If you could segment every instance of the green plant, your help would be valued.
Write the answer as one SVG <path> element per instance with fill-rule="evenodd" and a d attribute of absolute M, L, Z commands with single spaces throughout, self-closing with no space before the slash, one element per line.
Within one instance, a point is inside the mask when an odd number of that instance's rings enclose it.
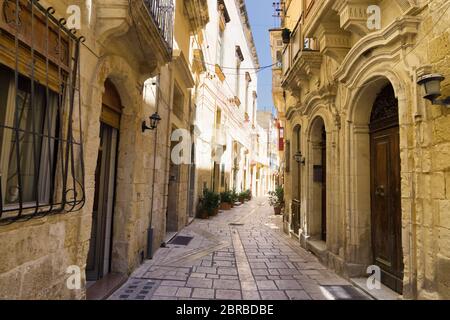
<path fill-rule="evenodd" d="M 213 215 L 215 208 L 216 210 L 219 206 L 220 200 L 220 196 L 217 194 L 207 189 L 205 189 L 203 193 L 203 198 L 202 200 L 203 208 L 209 215 Z"/>
<path fill-rule="evenodd" d="M 224 191 L 226 192 L 221 192 L 220 194 L 220 198 L 221 202 L 226 203 L 230 203 L 231 205 L 232 201 L 232 196 L 230 191 Z"/>
<path fill-rule="evenodd" d="M 239 199 L 239 195 L 236 190 L 235 187 L 231 192 L 231 199 L 232 203 L 231 201 L 232 204 L 236 203 Z"/>
<path fill-rule="evenodd" d="M 252 191 L 249 189 L 244 192 L 246 195 L 246 199 L 250 201 L 252 198 Z"/>
<path fill-rule="evenodd" d="M 276 208 L 280 208 L 284 206 L 284 188 L 280 186 L 278 187 L 277 187 L 275 191 L 273 191 L 269 192 L 269 203 L 272 207 Z"/>

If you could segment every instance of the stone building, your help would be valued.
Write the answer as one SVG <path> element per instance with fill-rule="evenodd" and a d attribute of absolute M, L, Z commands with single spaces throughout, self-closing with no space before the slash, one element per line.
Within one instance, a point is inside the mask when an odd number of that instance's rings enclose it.
<path fill-rule="evenodd" d="M 0 69 L 0 205 L 0 298 L 33 299 L 82 299 L 88 296 L 97 298 L 106 293 L 98 290 L 106 283 L 111 290 L 156 250 L 165 239 L 167 230 L 180 228 L 186 223 L 188 212 L 186 204 L 189 170 L 181 168 L 178 188 L 180 217 L 168 217 L 171 168 L 170 159 L 171 134 L 174 128 L 190 129 L 190 89 L 193 83 L 187 60 L 190 55 L 189 38 L 207 23 L 207 15 L 198 20 L 197 13 L 205 11 L 205 1 L 149 1 L 145 0 L 117 1 L 113 0 L 37 1 L 20 0 L 20 10 L 16 10 L 16 1 L 2 0 L 0 4 Z M 148 118 L 153 115 L 160 122 L 156 123 Z M 81 278 L 80 287 L 76 287 L 78 274 Z M 188 21 L 196 21 L 192 28 L 188 27 Z"/>
<path fill-rule="evenodd" d="M 374 265 L 381 268 L 381 282 L 407 299 L 450 299 L 450 110 L 447 106 L 435 105 L 424 99 L 423 87 L 417 84 L 420 77 L 434 72 L 443 74 L 447 78 L 441 85 L 443 95 L 450 95 L 450 1 L 366 1 L 326 0 L 318 1 L 292 0 L 285 3 L 282 28 L 271 31 L 274 62 L 279 61 L 282 49 L 282 68 L 274 68 L 274 100 L 283 124 L 286 146 L 284 163 L 286 198 L 285 230 L 298 239 L 300 244 L 315 253 L 323 262 L 348 278 L 367 277 L 367 267 Z"/>
<path fill-rule="evenodd" d="M 235 189 L 239 191 L 252 188 L 253 174 L 251 165 L 252 157 L 252 140 L 256 132 L 257 88 L 257 72 L 259 65 L 244 1 L 240 0 L 207 0 L 210 20 L 195 39 L 192 53 L 194 76 L 196 84 L 193 93 L 195 106 L 194 131 L 195 184 L 194 209 L 204 189 L 208 188 L 217 192 Z"/>

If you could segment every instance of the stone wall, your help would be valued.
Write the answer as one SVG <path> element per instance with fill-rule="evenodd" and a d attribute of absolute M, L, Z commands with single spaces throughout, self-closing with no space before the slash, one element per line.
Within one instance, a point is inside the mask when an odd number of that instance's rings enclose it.
<path fill-rule="evenodd" d="M 85 299 L 85 270 L 91 232 L 93 202 L 95 187 L 95 174 L 99 143 L 100 114 L 105 80 L 110 79 L 117 88 L 124 108 L 121 121 L 113 231 L 112 271 L 129 274 L 141 263 L 147 248 L 147 233 L 152 212 L 152 225 L 155 229 L 154 250 L 159 247 L 165 236 L 165 217 L 167 205 L 167 181 L 168 144 L 171 95 L 171 70 L 167 67 L 160 68 L 165 62 L 158 57 L 145 56 L 147 65 L 141 62 L 141 45 L 134 35 L 136 31 L 130 28 L 128 4 L 99 1 L 94 1 L 91 11 L 87 10 L 84 1 L 79 1 L 83 13 L 81 34 L 87 38 L 81 49 L 81 92 L 82 120 L 84 139 L 86 176 L 85 180 L 86 204 L 81 212 L 62 214 L 0 227 L 0 298 L 17 299 Z M 144 103 L 143 92 L 144 81 L 160 72 L 160 91 L 159 114 L 163 120 L 157 131 L 142 133 L 141 122 L 155 112 L 156 106 Z M 69 274 L 65 272 L 69 266 L 77 266 L 81 269 L 82 285 L 81 290 L 69 290 L 66 284 Z M 44 5 L 54 5 L 58 19 L 65 16 L 68 1 L 42 1 Z M 123 39 L 125 34 L 129 45 L 125 49 Z M 156 156 L 153 150 L 156 138 Z M 153 185 L 153 174 L 155 174 L 155 184 Z M 156 44 L 152 50 L 157 51 Z"/>
<path fill-rule="evenodd" d="M 314 161 L 314 124 L 319 117 L 324 121 L 327 134 L 327 218 L 328 232 L 325 252 L 315 248 L 310 248 L 321 257 L 322 261 L 348 277 L 365 275 L 367 265 L 372 264 L 370 217 L 370 157 L 368 120 L 375 97 L 384 85 L 391 83 L 399 102 L 402 196 L 402 238 L 404 270 L 404 298 L 423 299 L 449 298 L 450 250 L 449 242 L 450 212 L 449 198 L 450 140 L 450 109 L 440 106 L 433 106 L 422 98 L 422 88 L 416 84 L 418 76 L 426 72 L 442 73 L 447 78 L 442 85 L 443 95 L 450 95 L 449 43 L 450 11 L 448 2 L 435 0 L 423 6 L 406 10 L 393 1 L 379 1 L 382 11 L 390 11 L 382 20 L 382 31 L 367 32 L 364 37 L 354 32 L 357 22 L 348 21 L 349 30 L 330 29 L 330 20 L 312 9 L 316 21 L 314 30 L 307 17 L 304 29 L 308 37 L 322 38 L 320 64 L 304 55 L 304 62 L 310 73 L 306 76 L 300 64 L 293 64 L 283 83 L 287 94 L 286 139 L 290 141 L 291 158 L 295 152 L 294 127 L 301 126 L 301 149 L 308 162 L 301 169 L 301 211 L 304 235 L 310 237 L 316 221 L 315 194 L 312 176 Z M 297 191 L 295 161 L 290 159 L 290 172 L 285 172 L 285 188 L 289 215 L 291 202 Z M 330 37 L 341 39 L 340 44 L 351 43 L 347 49 L 338 46 Z M 337 10 L 339 2 L 331 10 Z M 304 245 L 308 239 L 301 239 Z"/>

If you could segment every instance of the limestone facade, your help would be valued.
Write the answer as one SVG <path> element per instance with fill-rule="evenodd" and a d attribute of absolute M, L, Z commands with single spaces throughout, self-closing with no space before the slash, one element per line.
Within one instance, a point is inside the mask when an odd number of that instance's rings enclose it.
<path fill-rule="evenodd" d="M 139 0 L 125 1 L 120 0 L 66 1 L 45 0 L 38 2 L 45 8 L 53 7 L 55 19 L 68 18 L 67 9 L 69 5 L 78 5 L 81 10 L 81 29 L 75 34 L 86 37 L 80 49 L 80 96 L 81 114 L 74 112 L 73 121 L 81 119 L 83 138 L 85 175 L 84 180 L 85 205 L 79 212 L 56 214 L 0 226 L 0 298 L 19 299 L 82 299 L 86 297 L 86 273 L 88 256 L 96 230 L 92 230 L 96 190 L 100 186 L 96 181 L 96 170 L 99 156 L 102 110 L 105 100 L 105 83 L 109 83 L 118 95 L 121 106 L 120 123 L 117 129 L 118 141 L 116 156 L 116 168 L 107 203 L 111 208 L 113 217 L 110 221 L 110 252 L 108 260 L 103 262 L 104 269 L 99 278 L 110 272 L 128 275 L 153 251 L 160 247 L 166 235 L 170 162 L 171 131 L 175 127 L 189 129 L 191 107 L 188 90 L 194 85 L 187 60 L 190 56 L 190 37 L 207 22 L 204 1 L 175 1 L 173 8 L 170 1 L 166 1 L 166 10 L 173 11 L 175 35 L 162 32 L 148 1 Z M 173 107 L 175 82 L 186 98 L 181 106 L 184 110 L 182 119 L 175 119 Z M 70 266 L 77 266 L 81 272 L 81 289 L 69 289 L 67 283 Z M 186 206 L 188 171 L 185 167 L 180 173 L 179 202 Z M 160 115 L 161 121 L 155 130 L 142 132 L 142 122 L 149 124 L 149 117 L 156 112 Z M 176 229 L 186 224 L 187 207 L 180 208 Z M 153 227 L 152 250 L 148 250 L 148 230 Z M 193 19 L 192 12 L 203 12 L 202 19 Z M 186 28 L 187 22 L 194 20 L 196 24 L 193 28 Z M 1 1 L 0 10 L 6 10 L 6 1 Z"/>
<path fill-rule="evenodd" d="M 257 105 L 257 71 L 259 65 L 244 1 L 238 0 L 207 0 L 210 20 L 195 39 L 191 59 L 193 60 L 195 85 L 193 93 L 195 107 L 194 128 L 195 185 L 194 208 L 197 208 L 198 200 L 205 188 L 219 192 L 235 188 L 238 192 L 249 189 L 255 190 L 253 187 L 256 182 L 256 170 L 252 163 L 254 155 L 252 146 L 256 139 L 257 121 L 256 117 Z"/>
<path fill-rule="evenodd" d="M 379 198 L 374 198 L 371 183 L 374 161 L 371 157 L 371 119 L 372 109 L 382 89 L 392 85 L 398 104 L 399 149 L 401 186 L 399 191 L 401 207 L 400 249 L 403 268 L 401 278 L 403 297 L 407 299 L 450 299 L 450 219 L 450 172 L 450 108 L 434 105 L 423 98 L 423 90 L 416 82 L 421 75 L 433 72 L 441 73 L 447 78 L 441 86 L 444 97 L 450 95 L 450 3 L 446 1 L 345 1 L 293 1 L 286 1 L 284 27 L 291 32 L 287 44 L 281 45 L 283 29 L 271 30 L 273 61 L 280 60 L 276 52 L 282 50 L 282 67 L 274 69 L 274 99 L 282 124 L 285 128 L 286 151 L 283 165 L 286 194 L 285 230 L 299 239 L 299 243 L 319 256 L 323 262 L 348 278 L 367 276 L 367 267 L 374 264 L 373 209 Z M 369 30 L 367 22 L 370 18 L 367 6 L 376 4 L 381 11 L 381 29 Z M 327 231 L 323 234 L 325 218 Z M 378 188 L 375 194 L 384 195 Z"/>

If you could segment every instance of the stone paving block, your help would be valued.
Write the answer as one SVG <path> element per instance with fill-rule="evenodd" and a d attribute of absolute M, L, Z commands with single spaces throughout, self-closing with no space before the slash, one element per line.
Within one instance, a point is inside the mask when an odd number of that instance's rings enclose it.
<path fill-rule="evenodd" d="M 287 300 L 289 299 L 287 295 L 282 291 L 271 290 L 269 291 L 260 291 L 261 299 L 264 300 Z"/>
<path fill-rule="evenodd" d="M 223 300 L 240 300 L 242 299 L 242 295 L 240 290 L 216 290 L 216 299 Z"/>
<path fill-rule="evenodd" d="M 209 279 L 195 278 L 189 278 L 186 284 L 187 287 L 200 288 L 212 288 L 213 280 Z"/>
<path fill-rule="evenodd" d="M 254 263 L 249 263 L 251 268 L 254 269 L 266 269 L 267 267 L 266 263 L 262 262 L 252 262 Z"/>
<path fill-rule="evenodd" d="M 244 291 L 257 291 L 258 289 L 257 285 L 255 281 L 241 281 L 240 286 L 241 284 L 241 289 Z"/>
<path fill-rule="evenodd" d="M 213 262 L 213 266 L 222 267 L 230 267 L 234 265 L 233 262 L 229 261 L 226 261 L 216 260 L 214 261 Z"/>
<path fill-rule="evenodd" d="M 183 298 L 187 298 L 191 297 L 192 292 L 192 288 L 178 288 L 178 290 L 176 294 L 176 297 Z"/>
<path fill-rule="evenodd" d="M 261 281 L 268 280 L 267 276 L 256 276 L 255 274 L 254 279 L 257 280 Z"/>
<path fill-rule="evenodd" d="M 171 286 L 180 287 L 184 287 L 186 283 L 185 281 L 178 281 L 168 280 L 164 280 L 161 282 L 161 286 Z"/>
<path fill-rule="evenodd" d="M 253 269 L 252 271 L 253 275 L 258 276 L 264 276 L 269 275 L 269 271 L 266 269 Z"/>
<path fill-rule="evenodd" d="M 285 292 L 291 301 L 292 300 L 311 300 L 312 298 L 303 290 L 286 290 Z"/>
<path fill-rule="evenodd" d="M 266 280 L 262 281 L 256 281 L 257 285 L 259 290 L 276 290 L 277 288 L 274 281 L 270 280 Z"/>
<path fill-rule="evenodd" d="M 271 263 L 267 263 L 267 267 L 270 269 L 277 269 L 288 268 L 286 264 L 283 262 L 275 262 Z"/>
<path fill-rule="evenodd" d="M 236 275 L 238 274 L 237 269 L 234 268 L 220 267 L 217 270 L 217 274 L 222 275 Z"/>
<path fill-rule="evenodd" d="M 302 289 L 302 287 L 297 281 L 293 280 L 274 280 L 275 283 L 279 290 L 291 290 Z"/>
<path fill-rule="evenodd" d="M 234 289 L 238 290 L 241 288 L 239 280 L 225 280 L 222 279 L 218 280 L 214 280 L 213 284 L 213 288 L 216 289 Z"/>
<path fill-rule="evenodd" d="M 239 280 L 239 278 L 236 274 L 236 276 L 230 275 L 220 275 L 220 279 L 227 280 Z"/>
<path fill-rule="evenodd" d="M 202 273 L 213 274 L 217 274 L 217 268 L 215 267 L 207 267 L 199 266 L 201 267 L 197 267 L 195 271 L 197 273 Z"/>
<path fill-rule="evenodd" d="M 214 294 L 215 294 L 213 289 L 206 289 L 198 288 L 194 288 L 192 295 L 192 298 L 197 298 L 210 299 L 214 299 Z"/>
<path fill-rule="evenodd" d="M 159 286 L 155 292 L 154 295 L 157 296 L 169 296 L 174 297 L 176 294 L 179 288 L 178 287 L 168 286 Z"/>
<path fill-rule="evenodd" d="M 215 274 L 208 274 L 207 273 L 206 278 L 211 279 L 219 279 L 220 277 L 219 275 Z"/>

